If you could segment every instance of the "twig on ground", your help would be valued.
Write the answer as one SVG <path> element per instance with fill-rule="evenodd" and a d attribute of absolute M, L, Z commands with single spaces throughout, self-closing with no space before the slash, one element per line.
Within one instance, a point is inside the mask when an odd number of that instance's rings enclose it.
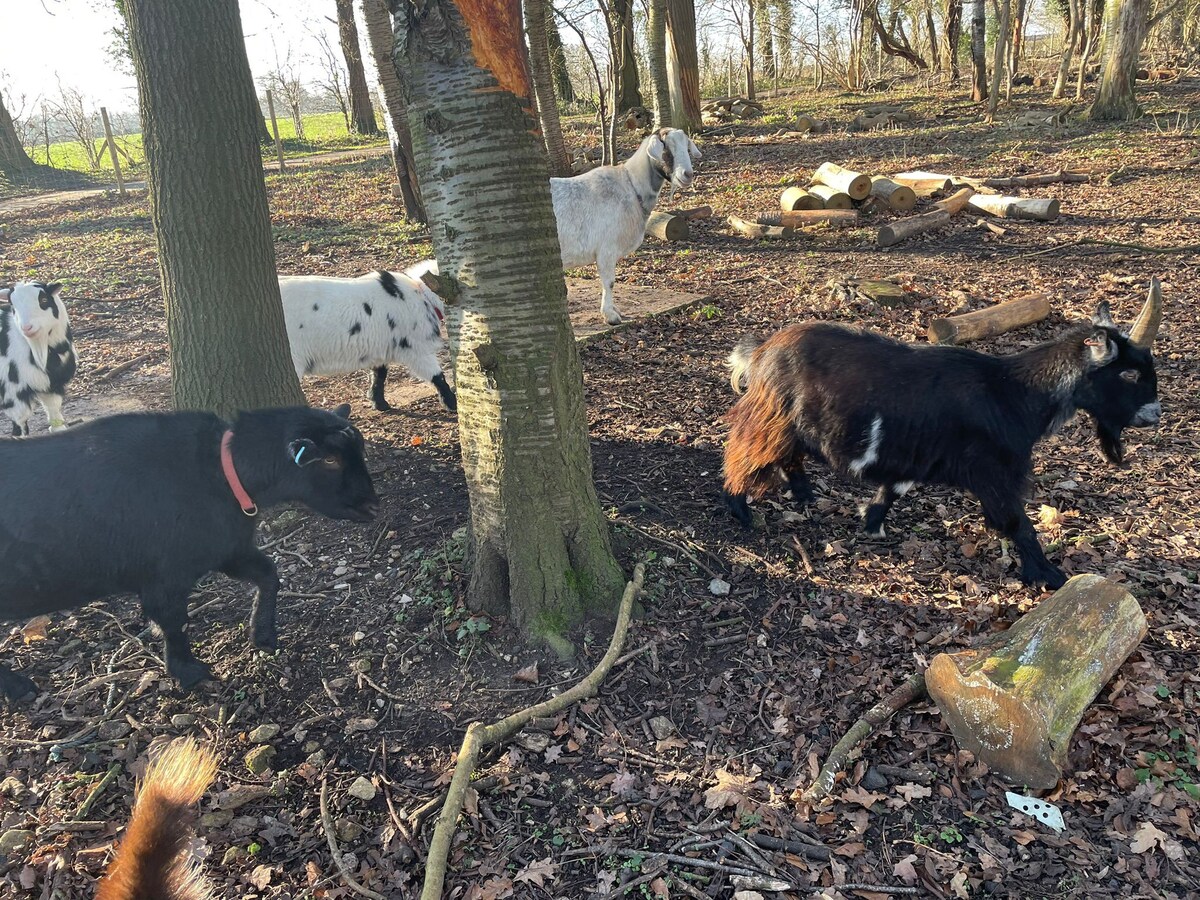
<path fill-rule="evenodd" d="M 720 577 L 715 571 L 700 561 L 697 557 L 684 547 L 672 541 L 655 535 L 626 519 L 622 519 L 621 524 L 634 530 L 645 537 L 661 545 L 674 550 L 682 555 L 712 578 Z"/>
<path fill-rule="evenodd" d="M 113 763 L 103 777 L 89 793 L 74 815 L 75 820 L 83 820 L 109 784 L 114 780 L 123 767 L 121 763 Z"/>
<path fill-rule="evenodd" d="M 916 895 L 920 890 L 915 887 L 880 885 L 854 882 L 836 885 L 834 886 L 837 890 L 842 891 L 853 890 L 867 892 L 893 894 Z"/>
<path fill-rule="evenodd" d="M 812 803 L 823 799 L 831 793 L 836 777 L 843 767 L 850 752 L 872 734 L 874 730 L 907 705 L 926 695 L 925 679 L 923 672 L 911 676 L 901 685 L 863 715 L 833 748 L 815 781 L 802 795 L 803 800 Z"/>
<path fill-rule="evenodd" d="M 637 564 L 631 581 L 626 585 L 621 601 L 612 639 L 606 653 L 594 670 L 578 684 L 558 696 L 515 713 L 491 725 L 475 722 L 468 726 L 459 754 L 453 777 L 427 855 L 424 882 L 421 895 L 422 900 L 440 900 L 446 873 L 449 853 L 457 823 L 478 757 L 484 747 L 506 740 L 517 733 L 533 719 L 558 713 L 578 701 L 595 695 L 621 652 L 631 619 L 634 601 L 641 590 L 644 578 L 644 564 Z"/>
<path fill-rule="evenodd" d="M 134 368 L 150 358 L 153 354 L 148 352 L 139 355 L 133 358 L 115 366 L 94 379 L 93 384 L 97 385 L 106 383 L 129 370 Z"/>
<path fill-rule="evenodd" d="M 1200 244 L 1195 244 L 1161 247 L 1091 238 L 1082 238 L 1077 240 L 1066 242 L 1040 250 L 1014 256 L 1013 259 L 1026 259 L 1054 253 L 1071 247 L 1088 246 L 1110 247 L 1116 250 L 1124 250 L 1153 255 L 1157 254 L 1200 253 Z"/>
<path fill-rule="evenodd" d="M 328 781 L 323 777 L 320 795 L 320 813 L 322 826 L 325 833 L 333 861 L 343 880 L 352 891 L 371 900 L 388 900 L 384 896 L 358 883 L 347 870 L 337 843 L 333 822 L 328 807 Z"/>

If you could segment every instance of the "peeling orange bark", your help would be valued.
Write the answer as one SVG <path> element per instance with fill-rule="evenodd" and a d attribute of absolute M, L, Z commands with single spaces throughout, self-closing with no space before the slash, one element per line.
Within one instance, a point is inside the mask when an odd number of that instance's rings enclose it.
<path fill-rule="evenodd" d="M 492 72 L 502 88 L 521 98 L 530 98 L 532 93 L 526 47 L 524 37 L 521 0 L 454 0 L 469 29 L 473 54 L 477 65 Z"/>

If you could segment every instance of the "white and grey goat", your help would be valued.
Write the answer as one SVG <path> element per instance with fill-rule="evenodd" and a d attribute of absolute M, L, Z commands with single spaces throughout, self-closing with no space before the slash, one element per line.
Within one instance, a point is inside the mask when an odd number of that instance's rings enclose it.
<path fill-rule="evenodd" d="M 427 285 L 405 274 L 380 271 L 354 278 L 311 276 L 280 276 L 279 281 L 292 358 L 298 376 L 344 373 L 370 368 L 374 371 L 370 397 L 376 410 L 385 411 L 391 408 L 384 395 L 388 364 L 403 364 L 413 376 L 436 387 L 442 404 L 448 411 L 456 412 L 456 398 L 445 377 L 436 355 L 443 345 L 440 326 L 445 312 L 441 301 Z"/>
<path fill-rule="evenodd" d="M 62 410 L 66 386 L 76 373 L 77 361 L 68 314 L 60 295 L 62 287 L 60 283 L 21 282 L 10 288 L 0 288 L 0 408 L 13 422 L 12 434 L 15 438 L 30 434 L 29 422 L 35 398 L 44 409 L 52 432 L 65 426 Z"/>
<path fill-rule="evenodd" d="M 616 262 L 637 249 L 643 241 L 648 220 L 663 186 L 670 182 L 672 192 L 690 187 L 694 176 L 692 162 L 701 158 L 701 151 L 683 130 L 663 128 L 646 137 L 632 157 L 621 165 L 600 167 L 571 178 L 551 178 L 550 183 L 563 269 L 596 263 L 602 285 L 601 312 L 608 324 L 618 324 L 622 319 L 612 300 Z M 425 271 L 438 272 L 436 261 L 428 260 L 405 270 L 417 277 Z"/>

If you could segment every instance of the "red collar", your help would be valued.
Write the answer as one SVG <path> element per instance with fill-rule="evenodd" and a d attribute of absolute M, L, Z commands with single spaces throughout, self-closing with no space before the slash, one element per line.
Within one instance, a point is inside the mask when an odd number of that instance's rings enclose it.
<path fill-rule="evenodd" d="M 256 506 L 243 486 L 238 476 L 234 465 L 230 448 L 233 436 L 233 430 L 226 430 L 222 438 L 220 454 L 223 473 L 228 484 L 234 496 L 238 502 L 244 514 L 251 517 L 256 515 L 258 511 Z"/>

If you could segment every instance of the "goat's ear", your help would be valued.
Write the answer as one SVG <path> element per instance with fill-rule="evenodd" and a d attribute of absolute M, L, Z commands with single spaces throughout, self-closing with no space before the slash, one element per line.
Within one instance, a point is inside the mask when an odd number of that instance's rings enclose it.
<path fill-rule="evenodd" d="M 1117 328 L 1117 326 L 1111 315 L 1110 307 L 1108 301 L 1101 301 L 1098 305 L 1092 317 L 1093 324 L 1103 327 Z"/>
<path fill-rule="evenodd" d="M 334 414 L 343 419 L 349 420 L 351 411 L 351 407 L 349 403 L 344 403 L 333 410 L 333 414 Z"/>
<path fill-rule="evenodd" d="M 651 158 L 657 162 L 662 162 L 664 154 L 667 152 L 667 148 L 660 134 L 656 133 L 648 137 L 648 153 Z"/>
<path fill-rule="evenodd" d="M 702 153 L 694 141 L 689 138 L 688 141 L 688 153 L 692 160 L 698 160 L 702 158 Z"/>
<path fill-rule="evenodd" d="M 62 292 L 62 284 L 57 282 L 46 285 L 45 289 L 48 294 L 56 297 Z"/>
<path fill-rule="evenodd" d="M 8 303 L 10 300 L 13 287 L 0 287 L 0 303 Z"/>
<path fill-rule="evenodd" d="M 1095 327 L 1090 336 L 1084 340 L 1089 362 L 1095 367 L 1099 367 L 1109 364 L 1117 355 L 1118 349 L 1110 339 L 1109 334 L 1103 327 Z"/>
<path fill-rule="evenodd" d="M 321 456 L 315 443 L 309 439 L 297 439 L 288 444 L 289 454 L 296 465 L 302 467 L 317 461 Z"/>

